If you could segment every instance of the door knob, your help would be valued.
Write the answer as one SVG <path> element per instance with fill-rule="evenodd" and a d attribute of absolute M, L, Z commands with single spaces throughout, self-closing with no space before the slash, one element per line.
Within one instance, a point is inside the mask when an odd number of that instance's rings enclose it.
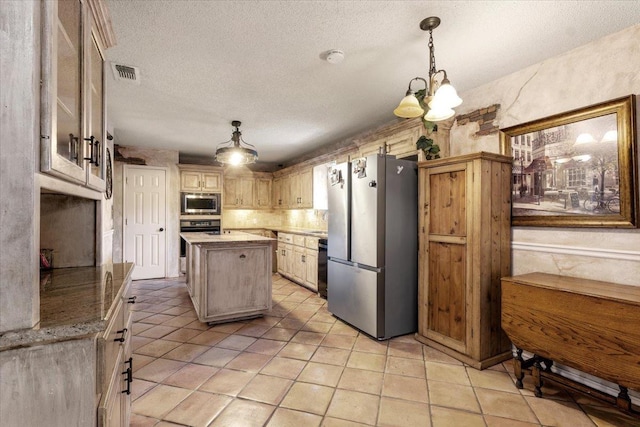
<path fill-rule="evenodd" d="M 160 228 L 159 230 L 160 232 L 164 231 L 164 228 Z"/>

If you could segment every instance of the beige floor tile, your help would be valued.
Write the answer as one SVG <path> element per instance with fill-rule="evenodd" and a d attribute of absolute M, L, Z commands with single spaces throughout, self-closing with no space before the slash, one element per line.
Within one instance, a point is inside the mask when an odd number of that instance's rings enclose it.
<path fill-rule="evenodd" d="M 365 370 L 350 368 L 345 368 L 338 384 L 338 388 L 362 392 L 366 393 L 379 395 L 382 388 L 384 374 Z"/>
<path fill-rule="evenodd" d="M 135 351 L 141 347 L 155 341 L 154 339 L 137 336 L 133 336 L 131 339 L 131 343 L 133 351 Z"/>
<path fill-rule="evenodd" d="M 575 402 L 575 400 L 569 392 L 561 386 L 551 381 L 545 381 L 542 387 L 542 391 L 544 398 L 556 400 L 562 400 L 571 402 Z M 534 389 L 534 383 L 531 375 L 526 374 L 523 379 L 523 389 L 517 389 L 523 396 L 530 397 L 535 397 Z"/>
<path fill-rule="evenodd" d="M 200 386 L 199 390 L 214 393 L 235 396 L 248 384 L 255 375 L 254 373 L 224 369 L 221 369 L 208 380 Z"/>
<path fill-rule="evenodd" d="M 423 360 L 423 344 L 420 343 L 414 340 L 413 342 L 397 341 L 393 341 L 389 342 L 389 347 L 388 354 L 389 356 L 422 360 Z"/>
<path fill-rule="evenodd" d="M 368 426 L 365 424 L 359 423 L 351 421 L 339 419 L 337 418 L 325 417 L 322 422 L 321 427 L 359 427 Z"/>
<path fill-rule="evenodd" d="M 183 326 L 183 327 L 193 329 L 204 331 L 212 329 L 208 324 L 198 321 L 200 320 L 194 319 L 196 320 L 193 320 L 189 323 Z"/>
<path fill-rule="evenodd" d="M 177 316 L 172 319 L 166 321 L 161 324 L 164 326 L 180 327 L 181 328 L 191 323 L 195 318 L 196 317 L 186 316 Z M 183 308 L 181 307 L 175 307 L 178 308 Z"/>
<path fill-rule="evenodd" d="M 391 374 L 420 378 L 425 378 L 426 375 L 425 370 L 425 363 L 421 360 L 396 357 L 387 357 L 387 361 L 385 369 L 385 372 Z"/>
<path fill-rule="evenodd" d="M 476 388 L 475 391 L 482 410 L 483 414 L 511 418 L 517 420 L 529 422 L 537 422 L 537 418 L 531 410 L 524 397 L 517 394 L 488 389 Z"/>
<path fill-rule="evenodd" d="M 137 335 L 144 331 L 149 329 L 155 325 L 151 324 L 143 323 L 139 322 L 135 322 L 132 326 L 132 334 Z"/>
<path fill-rule="evenodd" d="M 319 427 L 322 420 L 321 416 L 278 407 L 266 427 Z"/>
<path fill-rule="evenodd" d="M 135 353 L 157 358 L 160 357 L 179 346 L 180 346 L 180 342 L 162 340 L 158 339 L 159 340 L 154 340 L 147 344 L 139 348 L 134 350 Z"/>
<path fill-rule="evenodd" d="M 237 331 L 236 334 L 257 338 L 265 334 L 272 327 L 267 325 L 251 324 L 247 324 Z"/>
<path fill-rule="evenodd" d="M 225 409 L 210 425 L 210 427 L 263 427 L 275 409 L 275 407 L 258 402 L 241 400 L 233 400 Z"/>
<path fill-rule="evenodd" d="M 258 339 L 257 341 L 245 349 L 245 351 L 255 353 L 270 355 L 274 355 L 278 353 L 285 345 L 285 343 L 281 341 L 264 339 Z"/>
<path fill-rule="evenodd" d="M 264 316 L 252 320 L 251 319 L 250 324 L 266 326 L 272 327 L 276 325 L 278 322 L 282 320 L 282 319 L 278 317 L 268 316 Z"/>
<path fill-rule="evenodd" d="M 460 409 L 471 412 L 480 413 L 481 410 L 473 388 L 469 386 L 429 380 L 428 385 L 429 395 L 431 404 L 446 407 Z"/>
<path fill-rule="evenodd" d="M 323 363 L 336 365 L 341 366 L 345 366 L 348 360 L 351 353 L 349 350 L 327 347 L 318 347 L 318 348 L 312 358 L 311 361 L 319 363 Z"/>
<path fill-rule="evenodd" d="M 457 365 L 463 365 L 463 363 L 456 359 L 436 349 L 424 345 L 423 350 L 424 361 L 445 363 Z"/>
<path fill-rule="evenodd" d="M 223 367 L 237 356 L 241 352 L 233 350 L 214 347 L 204 353 L 195 359 L 194 358 L 194 363 L 202 364 L 206 365 L 219 367 Z"/>
<path fill-rule="evenodd" d="M 188 364 L 170 376 L 166 378 L 163 382 L 165 384 L 192 390 L 195 390 L 212 376 L 219 371 L 219 368 L 204 365 L 192 364 Z"/>
<path fill-rule="evenodd" d="M 173 341 L 184 343 L 197 336 L 202 332 L 194 329 L 181 328 L 167 335 L 163 338 L 164 340 Z"/>
<path fill-rule="evenodd" d="M 233 400 L 231 397 L 214 394 L 199 392 L 195 391 L 164 417 L 168 421 L 195 427 L 207 427 L 214 418 Z"/>
<path fill-rule="evenodd" d="M 255 353 L 243 352 L 226 365 L 225 366 L 230 369 L 234 369 L 246 371 L 257 372 L 261 370 L 268 362 L 274 356 Z"/>
<path fill-rule="evenodd" d="M 329 324 L 333 324 L 336 322 L 336 318 L 334 316 L 327 312 L 322 312 L 318 311 L 310 320 L 310 321 L 327 323 Z"/>
<path fill-rule="evenodd" d="M 156 360 L 156 357 L 147 356 L 142 354 L 134 353 L 132 357 L 133 357 L 133 366 L 134 370 L 137 370 Z"/>
<path fill-rule="evenodd" d="M 482 371 L 475 369 L 471 367 L 467 367 L 467 373 L 471 382 L 472 386 L 477 387 L 486 388 L 515 393 L 519 393 L 519 391 L 516 387 L 514 382 L 511 377 L 507 372 L 487 369 Z"/>
<path fill-rule="evenodd" d="M 293 342 L 318 346 L 322 341 L 326 335 L 323 333 L 319 333 L 307 331 L 299 331 L 292 337 L 291 342 Z"/>
<path fill-rule="evenodd" d="M 540 424 L 536 423 L 530 423 L 522 421 L 512 420 L 514 419 L 505 418 L 489 415 L 484 415 L 484 419 L 487 427 L 540 427 Z"/>
<path fill-rule="evenodd" d="M 186 342 L 202 345 L 212 346 L 218 343 L 230 335 L 225 333 L 214 331 L 201 331 L 195 330 L 198 334 Z"/>
<path fill-rule="evenodd" d="M 141 379 L 135 379 L 131 384 L 131 400 L 134 401 L 143 395 L 148 391 L 159 384 L 155 382 L 146 381 Z"/>
<path fill-rule="evenodd" d="M 263 374 L 290 379 L 295 379 L 307 364 L 307 362 L 301 360 L 278 357 L 274 357 L 260 372 Z"/>
<path fill-rule="evenodd" d="M 216 347 L 224 348 L 241 351 L 245 349 L 258 340 L 256 338 L 239 335 L 234 335 L 229 336 L 218 343 Z"/>
<path fill-rule="evenodd" d="M 320 415 L 324 415 L 333 395 L 334 389 L 329 387 L 313 384 L 295 382 L 279 406 Z"/>
<path fill-rule="evenodd" d="M 376 423 L 377 414 L 380 401 L 380 397 L 369 394 L 349 390 L 337 389 L 332 399 L 326 414 L 328 416 L 373 425 Z"/>
<path fill-rule="evenodd" d="M 430 418 L 429 407 L 426 403 L 412 402 L 404 400 L 400 400 L 387 397 L 381 397 L 378 420 L 377 426 L 402 427 L 431 427 Z M 465 424 L 458 425 L 467 427 Z"/>
<path fill-rule="evenodd" d="M 238 395 L 238 397 L 261 402 L 273 405 L 278 405 L 285 395 L 293 383 L 293 381 L 277 377 L 257 374 Z"/>
<path fill-rule="evenodd" d="M 193 344 L 185 343 L 165 354 L 162 358 L 187 362 L 190 362 L 200 355 L 206 351 L 210 349 L 210 347 Z"/>
<path fill-rule="evenodd" d="M 385 374 L 384 377 L 382 391 L 382 396 L 384 396 L 425 403 L 429 403 L 429 397 L 427 389 L 427 381 L 423 378 L 416 378 L 404 376 L 388 374 Z"/>
<path fill-rule="evenodd" d="M 355 343 L 356 338 L 355 336 L 351 336 L 335 334 L 328 334 L 320 345 L 326 347 L 331 347 L 344 349 L 348 350 L 352 349 Z"/>
<path fill-rule="evenodd" d="M 141 321 L 144 323 L 146 323 L 158 325 L 163 323 L 166 321 L 173 319 L 175 316 L 164 314 L 154 314 L 154 315 L 147 317 Z"/>
<path fill-rule="evenodd" d="M 180 307 L 176 306 L 166 310 L 161 314 L 165 314 L 178 316 L 185 313 L 190 311 L 194 309 L 187 307 Z"/>
<path fill-rule="evenodd" d="M 143 367 L 138 370 L 134 370 L 133 377 L 159 383 L 163 381 L 166 378 L 185 366 L 184 362 L 162 359 L 156 359 L 156 360 Z"/>
<path fill-rule="evenodd" d="M 633 417 L 624 414 L 619 411 L 618 410 L 608 406 L 604 407 L 603 406 L 581 405 L 582 408 L 593 422 L 599 427 L 636 427 L 640 426 L 640 417 Z"/>
<path fill-rule="evenodd" d="M 351 327 L 341 322 L 337 321 L 333 326 L 330 331 L 329 333 L 332 334 L 344 335 L 356 337 L 359 335 L 359 332 Z"/>
<path fill-rule="evenodd" d="M 152 418 L 137 414 L 131 414 L 129 427 L 151 427 L 155 426 L 158 422 L 157 418 Z"/>
<path fill-rule="evenodd" d="M 384 372 L 386 359 L 385 355 L 374 354 L 370 353 L 365 353 L 353 351 L 350 355 L 347 363 L 347 367 L 361 369 L 369 370 L 379 372 Z"/>
<path fill-rule="evenodd" d="M 329 332 L 332 326 L 332 323 L 328 323 L 317 321 L 311 320 L 304 324 L 301 330 L 325 334 Z"/>
<path fill-rule="evenodd" d="M 296 380 L 306 382 L 334 387 L 338 384 L 344 367 L 339 366 L 319 363 L 309 362 Z"/>
<path fill-rule="evenodd" d="M 262 336 L 261 338 L 288 342 L 295 334 L 298 331 L 294 329 L 289 329 L 278 327 L 273 327 Z"/>
<path fill-rule="evenodd" d="M 161 325 L 157 325 L 142 332 L 138 336 L 150 338 L 157 339 L 161 338 L 170 333 L 175 331 L 178 328 Z"/>
<path fill-rule="evenodd" d="M 286 317 L 288 318 L 283 318 L 276 326 L 276 327 L 295 330 L 296 331 L 300 330 L 304 325 L 307 321 L 301 319 Z"/>
<path fill-rule="evenodd" d="M 379 342 L 381 341 L 374 340 L 364 335 L 359 335 L 356 339 L 353 349 L 354 351 L 372 353 L 387 355 L 387 342 L 385 341 Z"/>
<path fill-rule="evenodd" d="M 429 362 L 425 362 L 427 379 L 430 380 L 442 381 L 457 384 L 471 386 L 465 367 L 461 365 L 460 366 L 456 366 L 444 363 Z"/>
<path fill-rule="evenodd" d="M 582 410 L 578 405 L 572 402 L 542 398 L 532 397 L 524 397 L 540 422 L 544 425 L 552 425 L 556 427 L 575 427 L 592 426 L 593 422 Z"/>
<path fill-rule="evenodd" d="M 132 412 L 138 414 L 160 419 L 169 412 L 188 396 L 192 393 L 192 391 L 176 387 L 163 385 L 159 385 L 132 403 Z"/>
<path fill-rule="evenodd" d="M 436 406 L 431 406 L 431 419 L 433 427 L 485 427 L 485 422 L 482 415 L 449 408 L 445 408 Z"/>
<path fill-rule="evenodd" d="M 232 322 L 230 323 L 224 323 L 213 326 L 210 329 L 214 331 L 227 333 L 229 334 L 233 334 L 247 324 L 244 322 Z"/>
<path fill-rule="evenodd" d="M 132 314 L 132 320 L 134 323 L 139 321 L 147 317 L 154 315 L 154 313 L 147 312 L 143 311 L 133 311 Z"/>
<path fill-rule="evenodd" d="M 278 354 L 278 356 L 303 360 L 310 360 L 314 353 L 318 347 L 313 345 L 289 342 Z"/>

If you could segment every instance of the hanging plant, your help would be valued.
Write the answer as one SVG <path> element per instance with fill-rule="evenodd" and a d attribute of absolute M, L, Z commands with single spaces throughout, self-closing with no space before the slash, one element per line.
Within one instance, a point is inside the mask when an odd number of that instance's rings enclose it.
<path fill-rule="evenodd" d="M 425 112 L 429 110 L 428 105 L 424 102 L 426 95 L 426 89 L 421 89 L 414 93 L 418 101 L 420 106 Z M 425 128 L 429 133 L 437 131 L 437 124 L 433 122 L 426 120 L 422 115 L 422 121 Z"/>
<path fill-rule="evenodd" d="M 439 159 L 440 157 L 439 153 L 440 151 L 439 145 L 434 143 L 433 139 L 429 138 L 425 136 L 421 136 L 416 143 L 416 147 L 421 150 L 422 150 L 425 155 L 425 160 Z"/>

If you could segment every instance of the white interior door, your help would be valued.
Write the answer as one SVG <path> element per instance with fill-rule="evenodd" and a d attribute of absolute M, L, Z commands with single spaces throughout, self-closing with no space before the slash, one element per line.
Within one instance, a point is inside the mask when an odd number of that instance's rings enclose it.
<path fill-rule="evenodd" d="M 166 231 L 166 170 L 146 167 L 125 167 L 124 212 L 124 220 L 125 262 L 134 262 L 135 266 L 132 275 L 133 279 L 163 278 L 166 274 L 165 269 Z"/>

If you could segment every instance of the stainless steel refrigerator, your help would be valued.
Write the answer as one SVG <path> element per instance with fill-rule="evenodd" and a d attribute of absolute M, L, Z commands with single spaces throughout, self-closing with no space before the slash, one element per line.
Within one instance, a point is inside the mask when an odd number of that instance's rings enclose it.
<path fill-rule="evenodd" d="M 373 337 L 381 340 L 417 331 L 418 232 L 417 227 L 417 162 L 396 159 L 392 156 L 376 154 L 347 163 L 337 164 L 329 171 L 328 198 L 328 309 L 332 314 Z"/>

